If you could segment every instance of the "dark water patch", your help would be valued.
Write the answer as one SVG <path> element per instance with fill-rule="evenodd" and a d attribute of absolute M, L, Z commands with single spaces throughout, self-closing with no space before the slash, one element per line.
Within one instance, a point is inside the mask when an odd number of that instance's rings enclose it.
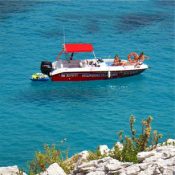
<path fill-rule="evenodd" d="M 157 5 L 162 6 L 168 6 L 175 7 L 175 1 L 173 0 L 158 0 L 154 1 Z"/>
<path fill-rule="evenodd" d="M 42 37 L 50 38 L 54 38 L 63 37 L 63 31 L 60 30 L 60 26 L 59 28 L 54 28 L 50 30 L 46 31 L 38 31 Z"/>
<path fill-rule="evenodd" d="M 90 34 L 94 34 L 100 31 L 101 30 L 100 25 L 102 25 L 106 24 L 111 25 L 110 23 L 118 18 L 119 17 L 114 15 L 108 14 L 96 14 L 95 16 L 91 14 L 87 14 L 81 15 L 81 12 L 80 14 L 76 14 L 70 13 L 69 12 L 65 14 L 56 14 L 54 18 L 55 22 L 55 24 L 61 24 L 61 27 L 59 26 L 56 26 L 51 29 L 40 31 L 42 34 L 44 36 L 48 38 L 49 37 L 55 37 L 62 36 L 63 32 L 59 30 L 60 28 L 62 29 L 64 25 L 65 29 L 67 29 L 67 27 L 71 29 L 70 31 L 71 33 L 75 31 L 73 30 L 77 30 L 77 28 L 81 28 L 83 32 L 81 33 Z"/>
<path fill-rule="evenodd" d="M 19 13 L 24 12 L 27 10 L 28 10 L 34 5 L 38 2 L 34 1 L 25 1 L 21 0 L 23 1 L 16 0 L 18 1 L 13 0 L 15 1 L 9 0 L 5 0 L 7 1 L 0 1 L 0 19 L 1 21 L 6 19 L 10 17 L 15 13 Z"/>
<path fill-rule="evenodd" d="M 91 34 L 93 34 L 99 31 L 100 31 L 100 27 L 97 19 L 90 19 L 92 20 L 88 20 L 86 23 L 85 28 L 86 33 Z"/>
<path fill-rule="evenodd" d="M 130 81 L 130 79 L 124 80 L 120 79 L 120 80 L 103 81 L 96 83 L 98 82 L 83 82 L 83 84 L 80 82 L 74 83 L 63 83 L 59 84 L 58 82 L 52 83 L 54 82 L 31 82 L 31 89 L 25 89 L 17 93 L 8 100 L 16 101 L 14 102 L 16 103 L 23 103 L 27 104 L 31 103 L 40 104 L 45 104 L 51 102 L 61 102 L 65 101 L 70 102 L 79 102 L 90 101 L 93 99 L 103 98 L 104 94 L 101 94 L 101 91 L 104 91 L 106 96 L 113 90 L 118 94 L 122 91 L 127 89 L 130 83 L 132 83 L 132 77 Z M 143 77 L 139 76 L 136 78 L 141 81 Z M 116 82 L 118 83 L 116 86 Z"/>
<path fill-rule="evenodd" d="M 116 27 L 118 28 L 119 32 L 127 32 L 131 31 L 136 30 L 139 28 L 144 27 L 150 25 L 152 25 L 154 23 L 160 22 L 164 20 L 165 20 L 166 16 L 167 15 L 161 14 L 154 14 L 138 13 L 134 13 L 130 14 L 125 15 L 127 16 L 122 16 L 120 20 L 119 21 L 119 22 Z"/>

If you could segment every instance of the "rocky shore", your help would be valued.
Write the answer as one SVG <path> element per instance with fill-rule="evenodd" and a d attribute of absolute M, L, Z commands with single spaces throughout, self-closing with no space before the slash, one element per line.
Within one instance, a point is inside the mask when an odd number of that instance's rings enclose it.
<path fill-rule="evenodd" d="M 131 162 L 121 162 L 108 156 L 107 156 L 110 151 L 112 151 L 112 148 L 111 150 L 105 145 L 103 145 L 99 146 L 99 150 L 101 154 L 106 155 L 104 158 L 97 160 L 88 161 L 88 151 L 84 151 L 78 154 L 78 160 L 75 165 L 75 166 L 74 170 L 68 175 L 175 175 L 175 140 L 169 138 L 167 142 L 157 146 L 156 148 L 150 151 L 146 151 L 138 153 L 137 156 L 139 163 L 135 164 Z M 54 163 L 47 168 L 45 172 L 41 172 L 40 175 L 67 175 L 61 167 L 56 163 Z M 26 175 L 26 173 L 20 172 L 17 166 L 12 166 L 10 167 L 0 167 L 0 175 Z M 122 146 L 120 143 L 121 148 L 122 150 Z"/>

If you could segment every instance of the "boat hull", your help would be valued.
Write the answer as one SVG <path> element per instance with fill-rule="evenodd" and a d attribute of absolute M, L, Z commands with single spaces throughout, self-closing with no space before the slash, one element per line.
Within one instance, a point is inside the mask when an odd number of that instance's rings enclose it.
<path fill-rule="evenodd" d="M 145 69 L 136 69 L 138 70 L 134 70 L 116 71 L 104 71 L 84 72 L 65 72 L 54 75 L 51 76 L 51 80 L 54 81 L 84 81 L 101 80 L 111 79 L 127 77 L 135 75 L 142 73 Z"/>

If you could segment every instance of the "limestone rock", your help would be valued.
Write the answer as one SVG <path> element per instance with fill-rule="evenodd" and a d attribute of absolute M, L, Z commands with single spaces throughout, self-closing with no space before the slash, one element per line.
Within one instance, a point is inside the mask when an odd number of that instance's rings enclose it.
<path fill-rule="evenodd" d="M 101 155 L 108 155 L 110 150 L 107 145 L 100 145 L 98 148 L 99 151 Z"/>
<path fill-rule="evenodd" d="M 167 144 L 173 144 L 171 145 L 175 144 L 175 139 L 169 139 L 165 142 L 167 142 Z"/>
<path fill-rule="evenodd" d="M 0 175 L 17 175 L 18 172 L 19 174 L 19 170 L 17 166 L 9 166 L 5 167 L 0 167 Z M 23 173 L 23 175 L 28 175 L 25 173 Z"/>
<path fill-rule="evenodd" d="M 106 175 L 106 173 L 102 171 L 94 171 L 96 172 L 91 172 L 86 175 Z"/>
<path fill-rule="evenodd" d="M 82 169 L 80 168 L 93 167 L 97 167 L 97 161 L 95 160 L 85 163 L 81 164 L 83 165 L 78 166 L 78 168 Z"/>
<path fill-rule="evenodd" d="M 105 166 L 106 171 L 114 171 L 118 170 L 122 168 L 121 164 L 122 165 L 123 164 L 119 161 L 114 159 L 110 159 L 112 160 L 109 160 L 107 164 Z"/>
<path fill-rule="evenodd" d="M 78 160 L 76 164 L 76 166 L 80 165 L 84 162 L 88 160 L 89 154 L 90 153 L 86 150 L 81 152 L 78 154 Z"/>
<path fill-rule="evenodd" d="M 137 175 L 140 170 L 139 165 L 135 164 L 136 165 L 132 165 L 126 168 L 126 170 L 125 170 L 127 175 Z"/>
<path fill-rule="evenodd" d="M 175 175 L 175 146 L 171 145 L 164 145 L 162 146 L 158 147 L 151 151 L 147 151 L 138 153 L 137 158 L 143 163 L 134 164 L 131 162 L 121 162 L 117 160 L 110 157 L 106 157 L 98 160 L 94 160 L 89 162 L 85 162 L 74 171 L 73 175 L 115 175 L 113 174 L 122 175 L 170 175 L 174 173 Z"/>
<path fill-rule="evenodd" d="M 123 148 L 123 144 L 119 143 L 121 142 L 116 142 L 115 146 L 118 146 L 119 150 L 122 150 Z M 114 147 L 109 151 L 112 152 L 115 150 Z"/>
<path fill-rule="evenodd" d="M 42 172 L 38 174 L 40 175 L 66 175 L 66 174 L 62 168 L 56 163 L 51 164 L 48 168 L 47 168 L 45 172 Z"/>
<path fill-rule="evenodd" d="M 105 157 L 105 158 L 100 159 L 96 162 L 99 164 L 99 163 L 103 163 L 108 162 L 114 158 L 109 157 Z"/>
<path fill-rule="evenodd" d="M 89 153 L 86 149 L 85 151 L 80 152 L 78 155 L 81 160 L 87 160 L 89 155 Z"/>
<path fill-rule="evenodd" d="M 154 151 L 148 152 L 150 151 L 146 152 L 141 152 L 137 154 L 137 157 L 139 161 L 141 161 L 145 160 L 145 159 L 155 155 L 155 152 Z"/>
<path fill-rule="evenodd" d="M 158 147 L 153 150 L 149 151 L 141 152 L 137 154 L 138 160 L 142 163 L 134 164 L 131 162 L 121 162 L 108 156 L 98 160 L 93 160 L 88 162 L 89 151 L 82 151 L 82 152 L 78 154 L 80 163 L 78 162 L 73 161 L 73 159 L 78 158 L 76 157 L 72 157 L 72 159 L 68 160 L 68 162 L 72 160 L 72 162 L 73 162 L 75 166 L 74 170 L 68 175 L 115 175 L 113 174 L 122 175 L 171 175 L 175 174 L 175 146 L 172 144 L 168 145 L 156 146 Z M 56 163 L 53 163 L 55 164 L 50 165 L 45 172 L 42 172 L 38 175 L 66 175 L 66 174 L 62 168 Z M 19 171 L 17 166 L 14 166 L 10 167 L 0 167 L 0 175 L 16 175 Z M 100 145 L 99 149 L 103 155 L 109 153 L 109 148 L 105 145 Z M 174 142 L 173 138 L 168 142 Z M 23 175 L 27 175 L 24 172 Z"/>

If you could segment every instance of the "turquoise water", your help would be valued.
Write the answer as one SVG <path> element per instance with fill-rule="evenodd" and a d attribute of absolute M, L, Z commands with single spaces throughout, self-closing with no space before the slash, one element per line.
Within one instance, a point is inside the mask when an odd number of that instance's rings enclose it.
<path fill-rule="evenodd" d="M 106 1 L 102 2 L 93 0 L 86 2 L 78 0 L 76 1 L 49 2 L 23 1 L 0 1 L 0 55 L 1 65 L 0 72 L 1 76 L 0 97 L 0 166 L 17 164 L 24 167 L 27 161 L 33 158 L 34 151 L 41 149 L 44 143 L 57 143 L 64 138 L 67 138 L 67 144 L 72 154 L 85 149 L 94 149 L 100 144 L 107 144 L 111 147 L 117 138 L 116 132 L 122 129 L 129 133 L 128 121 L 131 114 L 135 115 L 137 119 L 136 128 L 139 128 L 139 123 L 150 114 L 154 117 L 153 127 L 163 134 L 165 139 L 169 137 L 175 137 L 175 106 L 174 102 L 175 98 L 175 87 L 174 34 L 175 26 L 173 13 L 175 5 L 174 1 L 136 1 L 132 2 L 116 1 Z M 67 42 L 88 42 L 93 43 L 97 57 L 114 56 L 117 52 L 121 58 L 125 58 L 130 51 L 143 52 L 151 57 L 146 62 L 151 68 L 140 75 L 128 78 L 114 80 L 87 82 L 66 83 L 44 82 L 32 82 L 28 79 L 32 73 L 39 71 L 40 62 L 43 60 L 49 60 L 54 61 L 60 49 L 63 41 L 62 30 L 64 25 Z"/>

